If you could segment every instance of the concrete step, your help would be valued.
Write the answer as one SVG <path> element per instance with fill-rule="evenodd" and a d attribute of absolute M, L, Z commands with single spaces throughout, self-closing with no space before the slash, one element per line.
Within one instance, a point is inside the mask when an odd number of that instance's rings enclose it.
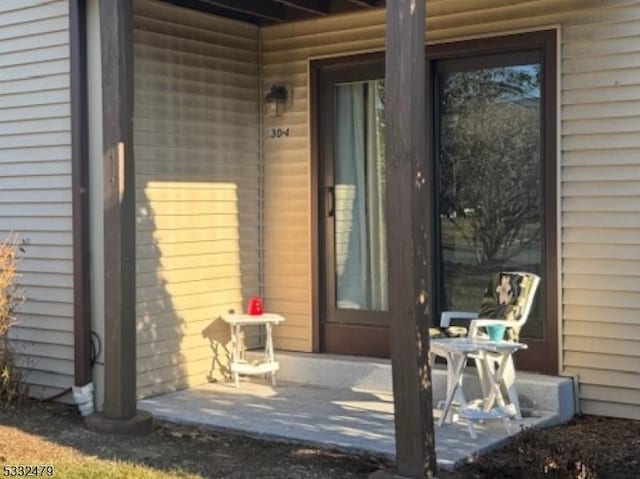
<path fill-rule="evenodd" d="M 277 376 L 278 380 L 306 385 L 388 393 L 392 392 L 391 364 L 389 360 L 348 356 L 277 351 L 276 358 L 280 366 Z M 575 406 L 573 380 L 569 378 L 519 372 L 517 376 L 517 389 L 520 397 L 523 414 L 534 414 L 538 411 L 554 412 L 559 423 L 568 421 L 575 413 Z M 443 365 L 437 364 L 432 373 L 434 404 L 446 398 L 446 372 Z M 469 399 L 481 396 L 480 385 L 474 368 L 466 368 L 463 382 L 465 393 Z M 263 352 L 247 352 L 247 359 L 254 360 L 262 357 Z"/>

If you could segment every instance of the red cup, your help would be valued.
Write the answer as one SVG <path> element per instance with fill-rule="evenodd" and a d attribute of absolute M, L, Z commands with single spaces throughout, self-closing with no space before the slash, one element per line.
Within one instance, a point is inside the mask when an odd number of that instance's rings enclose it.
<path fill-rule="evenodd" d="M 249 299 L 247 311 L 248 315 L 262 315 L 264 311 L 263 310 L 263 304 L 261 298 L 256 296 Z"/>

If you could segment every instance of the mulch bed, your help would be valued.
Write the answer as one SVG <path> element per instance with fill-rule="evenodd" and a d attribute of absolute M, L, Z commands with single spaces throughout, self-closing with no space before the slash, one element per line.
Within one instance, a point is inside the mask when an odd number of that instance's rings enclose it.
<path fill-rule="evenodd" d="M 268 441 L 213 432 L 202 429 L 157 422 L 151 435 L 141 438 L 133 438 L 99 435 L 86 430 L 81 419 L 74 408 L 58 404 L 32 402 L 12 411 L 0 411 L 0 466 L 7 457 L 34 460 L 64 461 L 69 457 L 93 457 L 125 461 L 143 465 L 172 474 L 179 471 L 207 478 L 300 478 L 308 479 L 331 478 L 366 478 L 371 472 L 392 466 L 386 460 L 372 456 L 354 455 L 307 445 Z M 439 479 L 514 478 L 640 479 L 640 421 L 583 416 L 566 425 L 544 430 L 526 431 L 506 447 L 479 458 L 456 471 L 439 473 Z"/>
<path fill-rule="evenodd" d="M 476 459 L 473 464 L 469 464 L 458 471 L 459 477 L 507 479 L 528 478 L 623 479 L 640 479 L 640 421 L 589 416 L 582 416 L 565 425 L 548 429 L 525 431 L 512 443 L 502 449 Z"/>

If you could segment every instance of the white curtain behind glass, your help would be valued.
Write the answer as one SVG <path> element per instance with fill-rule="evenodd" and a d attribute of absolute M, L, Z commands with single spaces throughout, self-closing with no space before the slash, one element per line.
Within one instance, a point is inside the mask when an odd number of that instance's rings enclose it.
<path fill-rule="evenodd" d="M 383 107 L 382 102 L 383 87 L 381 81 L 337 85 L 334 155 L 335 203 L 336 300 L 339 308 L 353 309 L 384 310 L 388 309 L 388 297 L 385 208 L 385 180 Z"/>

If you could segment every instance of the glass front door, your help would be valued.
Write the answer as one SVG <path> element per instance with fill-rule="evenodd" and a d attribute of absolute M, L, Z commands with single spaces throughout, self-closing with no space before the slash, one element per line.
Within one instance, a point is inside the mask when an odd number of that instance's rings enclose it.
<path fill-rule="evenodd" d="M 386 189 L 384 129 L 384 94 L 383 67 L 377 63 L 363 68 L 347 68 L 329 72 L 323 76 L 322 93 L 321 195 L 323 262 L 323 320 L 321 324 L 322 347 L 326 352 L 388 357 L 388 286 L 386 230 Z"/>

